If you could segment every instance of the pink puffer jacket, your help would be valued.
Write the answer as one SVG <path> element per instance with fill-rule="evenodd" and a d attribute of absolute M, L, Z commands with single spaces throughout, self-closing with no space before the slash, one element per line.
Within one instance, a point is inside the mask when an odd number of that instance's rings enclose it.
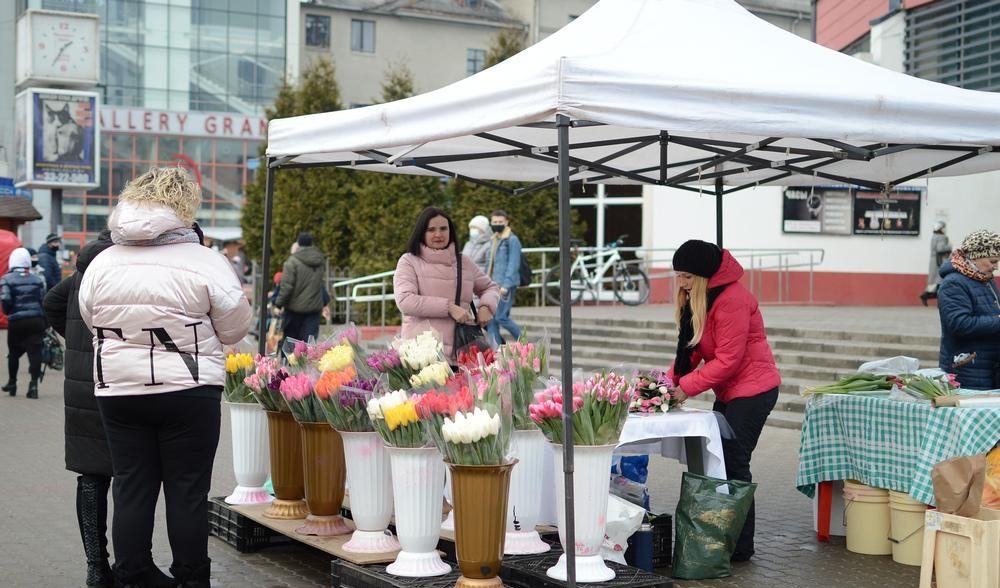
<path fill-rule="evenodd" d="M 421 256 L 405 253 L 398 261 L 394 281 L 395 301 L 403 316 L 402 325 L 402 337 L 408 338 L 417 336 L 428 322 L 443 340 L 446 357 L 451 358 L 455 324 L 448 311 L 455 298 L 457 274 L 456 252 L 453 244 L 442 250 L 421 246 Z M 494 314 L 499 298 L 499 287 L 477 267 L 472 259 L 463 255 L 463 284 L 461 294 L 461 306 L 468 308 L 475 294 L 479 299 L 479 306 L 485 306 Z"/>

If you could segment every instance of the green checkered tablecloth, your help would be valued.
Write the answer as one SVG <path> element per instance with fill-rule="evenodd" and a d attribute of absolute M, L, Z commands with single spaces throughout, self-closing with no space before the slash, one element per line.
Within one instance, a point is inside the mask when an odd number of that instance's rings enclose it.
<path fill-rule="evenodd" d="M 1000 438 L 1000 408 L 932 408 L 929 403 L 905 402 L 882 397 L 850 395 L 824 395 L 809 399 L 803 425 L 796 487 L 809 497 L 814 496 L 816 482 L 853 479 L 875 487 L 904 492 L 926 504 L 935 504 L 930 471 L 936 463 L 955 457 L 982 454 L 994 446 Z"/>

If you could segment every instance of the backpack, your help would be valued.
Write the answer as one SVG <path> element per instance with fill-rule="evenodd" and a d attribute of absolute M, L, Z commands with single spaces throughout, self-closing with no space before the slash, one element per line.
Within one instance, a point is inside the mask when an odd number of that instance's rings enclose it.
<path fill-rule="evenodd" d="M 526 257 L 522 254 L 520 258 L 519 275 L 519 286 L 529 286 L 532 282 L 532 270 L 526 259 Z"/>
<path fill-rule="evenodd" d="M 63 369 L 64 361 L 64 348 L 58 336 L 52 328 L 48 328 L 43 335 L 41 358 L 43 364 L 50 368 L 58 371 Z"/>

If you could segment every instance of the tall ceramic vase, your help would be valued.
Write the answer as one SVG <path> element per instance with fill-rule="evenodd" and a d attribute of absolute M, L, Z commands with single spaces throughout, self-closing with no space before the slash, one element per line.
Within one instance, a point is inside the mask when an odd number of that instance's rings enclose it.
<path fill-rule="evenodd" d="M 604 582 L 615 578 L 615 572 L 605 565 L 601 552 L 605 531 L 610 483 L 610 471 L 612 456 L 616 445 L 589 446 L 579 445 L 574 447 L 574 497 L 576 582 Z M 567 549 L 565 534 L 565 486 L 562 471 L 562 445 L 553 445 L 555 450 L 553 467 L 559 472 L 556 476 L 556 496 L 559 501 L 557 511 L 559 534 L 563 549 Z M 566 557 L 563 553 L 555 566 L 547 570 L 547 576 L 563 581 L 567 579 Z"/>
<path fill-rule="evenodd" d="M 541 539 L 536 529 L 540 515 L 542 490 L 545 465 L 545 446 L 547 442 L 542 432 L 538 429 L 513 431 L 511 438 L 510 456 L 519 460 L 511 472 L 504 553 L 508 555 L 522 555 L 542 553 L 549 551 L 551 547 Z"/>
<path fill-rule="evenodd" d="M 346 551 L 357 553 L 382 553 L 394 551 L 400 548 L 399 543 L 387 529 L 393 512 L 392 477 L 389 457 L 379 434 L 374 432 L 341 432 L 347 471 L 347 482 L 351 495 L 351 515 L 356 528 L 350 540 L 343 546 Z"/>
<path fill-rule="evenodd" d="M 268 518 L 292 520 L 305 518 L 308 512 L 304 498 L 302 447 L 299 426 L 290 412 L 267 411 L 272 483 L 274 488 L 275 498 L 262 515 Z"/>
<path fill-rule="evenodd" d="M 386 447 L 391 463 L 395 509 L 395 526 L 401 550 L 396 559 L 386 570 L 389 574 L 406 577 L 428 577 L 442 575 L 451 571 L 451 567 L 442 561 L 436 548 L 440 534 L 445 466 L 441 454 L 433 447 L 415 449 Z"/>
<path fill-rule="evenodd" d="M 325 422 L 300 422 L 301 432 L 305 498 L 310 512 L 304 524 L 295 529 L 296 533 L 305 535 L 332 536 L 350 533 L 351 529 L 345 522 L 340 513 L 345 493 L 346 472 L 343 446 L 340 434 Z"/>
<path fill-rule="evenodd" d="M 456 533 L 456 553 L 462 575 L 456 584 L 456 588 L 503 587 L 502 581 L 498 577 L 503 556 L 510 480 L 516 459 L 506 464 L 478 466 L 447 464 L 452 476 Z"/>
<path fill-rule="evenodd" d="M 237 403 L 225 402 L 229 407 L 232 439 L 233 465 L 237 485 L 232 494 L 225 498 L 226 503 L 235 505 L 268 503 L 273 499 L 263 486 L 269 472 L 269 444 L 266 414 L 257 403 Z"/>

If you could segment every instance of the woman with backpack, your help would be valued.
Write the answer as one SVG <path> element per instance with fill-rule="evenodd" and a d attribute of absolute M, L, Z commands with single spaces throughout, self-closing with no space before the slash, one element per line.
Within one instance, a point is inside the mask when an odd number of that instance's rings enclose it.
<path fill-rule="evenodd" d="M 43 338 L 46 326 L 42 305 L 46 290 L 45 281 L 31 272 L 31 260 L 29 252 L 24 248 L 17 248 L 11 254 L 9 260 L 9 272 L 0 279 L 0 300 L 4 312 L 8 318 L 8 360 L 9 380 L 2 390 L 15 397 L 17 390 L 17 376 L 20 358 L 23 354 L 28 354 L 30 381 L 27 393 L 27 398 L 38 398 L 38 383 L 41 376 Z"/>

